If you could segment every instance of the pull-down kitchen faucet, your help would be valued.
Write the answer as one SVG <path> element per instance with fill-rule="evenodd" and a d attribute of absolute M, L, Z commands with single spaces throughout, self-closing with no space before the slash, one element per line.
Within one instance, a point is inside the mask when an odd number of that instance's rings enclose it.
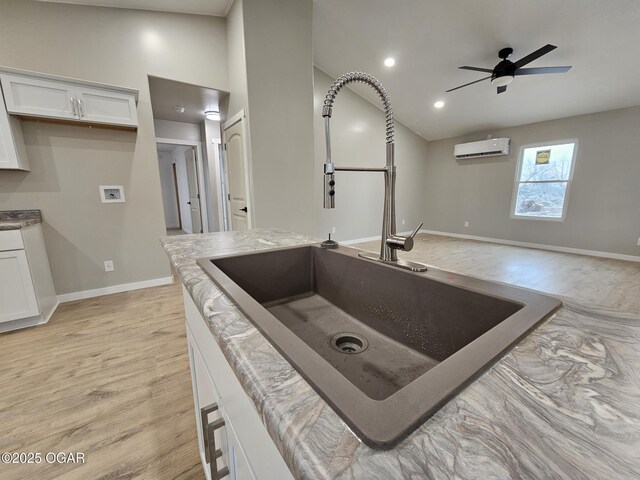
<path fill-rule="evenodd" d="M 394 120 L 390 101 L 385 89 L 379 81 L 370 75 L 362 72 L 351 72 L 341 76 L 332 84 L 325 98 L 322 114 L 324 118 L 326 146 L 326 161 L 324 165 L 324 208 L 335 208 L 335 171 L 383 172 L 385 181 L 384 205 L 380 255 L 360 251 L 359 256 L 414 271 L 424 271 L 428 268 L 422 264 L 408 261 L 397 258 L 397 250 L 410 251 L 413 247 L 413 239 L 421 227 L 422 223 L 407 237 L 396 234 L 395 197 L 396 168 L 394 162 Z M 386 120 L 386 166 L 379 168 L 357 167 L 336 167 L 331 158 L 330 120 L 335 99 L 339 91 L 348 83 L 365 83 L 374 89 L 382 101 Z"/>

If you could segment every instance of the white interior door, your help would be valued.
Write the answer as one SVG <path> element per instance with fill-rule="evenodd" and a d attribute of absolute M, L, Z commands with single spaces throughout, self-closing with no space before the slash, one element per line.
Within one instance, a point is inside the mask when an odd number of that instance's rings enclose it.
<path fill-rule="evenodd" d="M 249 226 L 248 221 L 248 211 L 246 171 L 245 166 L 245 157 L 242 120 L 225 129 L 226 160 L 228 208 L 229 212 L 228 217 L 231 230 L 247 230 Z"/>
<path fill-rule="evenodd" d="M 198 176 L 198 170 L 195 153 L 195 148 L 190 148 L 185 151 L 185 156 L 189 194 L 189 199 L 190 211 L 192 222 L 192 227 L 193 233 L 202 233 L 202 220 L 200 206 L 200 198 Z"/>

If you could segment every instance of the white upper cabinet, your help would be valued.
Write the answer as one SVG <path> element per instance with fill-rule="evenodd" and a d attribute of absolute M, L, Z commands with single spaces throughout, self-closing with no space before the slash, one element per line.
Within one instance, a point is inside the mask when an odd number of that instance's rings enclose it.
<path fill-rule="evenodd" d="M 39 118 L 70 121 L 91 124 L 127 127 L 135 129 L 138 125 L 136 108 L 137 94 L 136 90 L 35 73 L 23 73 L 8 69 L 0 69 L 0 79 L 8 114 L 29 118 Z"/>
<path fill-rule="evenodd" d="M 101 123 L 123 125 L 137 126 L 137 115 L 135 99 L 134 95 L 102 89 L 85 87 L 76 87 L 76 95 L 79 114 L 81 119 L 95 123 Z"/>
<path fill-rule="evenodd" d="M 20 119 L 13 117 L 9 115 L 1 98 L 0 99 L 0 169 L 25 170 L 29 170 L 29 166 L 24 142 L 22 134 L 21 123 Z"/>
<path fill-rule="evenodd" d="M 74 98 L 75 86 L 67 83 L 23 76 L 9 75 L 1 75 L 2 85 L 7 111 L 12 114 L 61 119 L 78 119 Z"/>

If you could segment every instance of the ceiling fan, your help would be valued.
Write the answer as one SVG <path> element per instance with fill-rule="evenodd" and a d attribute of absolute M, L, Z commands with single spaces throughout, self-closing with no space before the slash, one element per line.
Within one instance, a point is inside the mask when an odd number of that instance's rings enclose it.
<path fill-rule="evenodd" d="M 555 73 L 565 73 L 572 68 L 569 66 L 545 67 L 521 68 L 558 47 L 548 44 L 515 62 L 513 62 L 508 59 L 513 52 L 513 49 L 509 47 L 501 49 L 498 55 L 502 60 L 492 69 L 468 66 L 459 67 L 460 69 L 490 73 L 491 75 L 457 87 L 446 91 L 450 92 L 491 78 L 491 83 L 497 87 L 497 94 L 503 93 L 507 89 L 507 85 L 511 83 L 515 76 L 524 75 L 544 74 Z"/>

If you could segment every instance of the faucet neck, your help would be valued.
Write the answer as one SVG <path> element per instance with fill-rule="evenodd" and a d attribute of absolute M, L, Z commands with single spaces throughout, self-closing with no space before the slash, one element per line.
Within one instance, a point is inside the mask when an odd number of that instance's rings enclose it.
<path fill-rule="evenodd" d="M 390 99 L 384 87 L 375 77 L 363 72 L 351 72 L 341 76 L 333 82 L 325 98 L 322 116 L 331 118 L 332 114 L 332 110 L 335 99 L 340 90 L 346 85 L 352 83 L 363 83 L 370 86 L 377 93 L 381 100 L 385 115 L 386 137 L 386 144 L 394 144 L 394 119 Z"/>

